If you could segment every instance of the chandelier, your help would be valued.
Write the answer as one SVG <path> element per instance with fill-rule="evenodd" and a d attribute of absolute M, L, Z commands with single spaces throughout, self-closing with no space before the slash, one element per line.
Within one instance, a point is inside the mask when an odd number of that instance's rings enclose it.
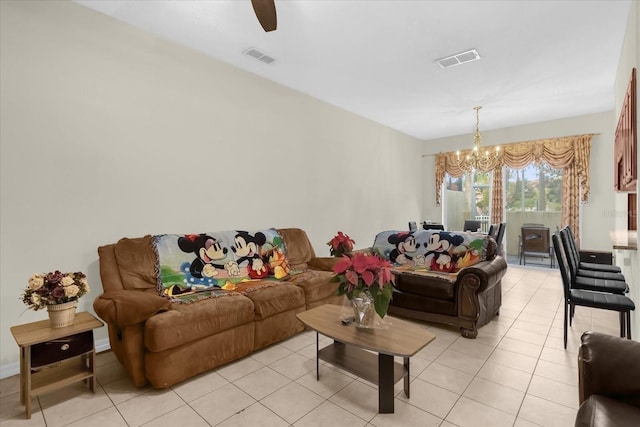
<path fill-rule="evenodd" d="M 456 151 L 456 166 L 466 172 L 473 172 L 477 170 L 487 171 L 492 169 L 498 159 L 500 150 L 499 146 L 495 146 L 495 152 L 490 154 L 489 150 L 483 149 L 482 144 L 482 135 L 479 131 L 479 110 L 483 107 L 477 106 L 473 108 L 476 112 L 476 126 L 474 132 L 474 145 L 470 153 L 462 157 L 460 151 Z"/>

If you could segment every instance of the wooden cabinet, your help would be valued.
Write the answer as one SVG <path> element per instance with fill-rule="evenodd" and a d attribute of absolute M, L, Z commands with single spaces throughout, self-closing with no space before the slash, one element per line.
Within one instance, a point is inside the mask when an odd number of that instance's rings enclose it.
<path fill-rule="evenodd" d="M 637 114 L 636 91 L 636 69 L 633 67 L 631 78 L 624 99 L 620 115 L 615 134 L 614 171 L 615 174 L 614 179 L 615 190 L 622 192 L 636 192 L 637 174 Z"/>

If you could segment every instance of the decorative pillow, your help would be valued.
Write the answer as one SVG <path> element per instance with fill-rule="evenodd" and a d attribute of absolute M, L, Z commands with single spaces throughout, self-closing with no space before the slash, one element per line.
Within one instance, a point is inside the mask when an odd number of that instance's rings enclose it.
<path fill-rule="evenodd" d="M 158 280 L 157 285 L 160 295 L 171 297 L 201 291 L 210 291 L 215 289 L 234 290 L 240 282 L 255 279 L 265 279 L 271 277 L 284 278 L 289 272 L 284 241 L 275 229 L 268 229 L 254 232 L 239 230 L 181 235 L 167 234 L 153 236 L 153 243 L 157 258 Z"/>
<path fill-rule="evenodd" d="M 462 268 L 475 264 L 486 259 L 486 250 L 488 241 L 485 235 L 474 233 L 450 232 L 435 230 L 398 231 L 393 230 L 380 232 L 374 240 L 373 251 L 381 257 L 387 259 L 395 265 L 446 273 L 456 273 Z"/>

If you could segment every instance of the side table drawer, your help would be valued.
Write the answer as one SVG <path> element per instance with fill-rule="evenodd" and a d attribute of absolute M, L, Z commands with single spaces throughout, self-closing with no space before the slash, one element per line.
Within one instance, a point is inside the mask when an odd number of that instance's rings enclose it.
<path fill-rule="evenodd" d="M 78 334 L 37 344 L 31 346 L 31 367 L 35 368 L 54 363 L 92 351 L 94 347 L 93 338 L 93 331 L 88 331 Z"/>

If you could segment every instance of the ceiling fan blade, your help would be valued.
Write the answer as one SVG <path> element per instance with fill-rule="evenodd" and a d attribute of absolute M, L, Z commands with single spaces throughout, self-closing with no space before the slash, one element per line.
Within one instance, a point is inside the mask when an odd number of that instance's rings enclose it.
<path fill-rule="evenodd" d="M 274 0 L 251 0 L 252 5 L 257 18 L 263 28 L 265 32 L 276 30 L 277 26 L 277 21 L 276 10 Z"/>

